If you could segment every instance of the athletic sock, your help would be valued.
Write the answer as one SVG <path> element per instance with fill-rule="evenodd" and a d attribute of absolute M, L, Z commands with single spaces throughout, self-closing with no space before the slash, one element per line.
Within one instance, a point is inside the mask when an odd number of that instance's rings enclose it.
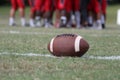
<path fill-rule="evenodd" d="M 88 26 L 90 26 L 90 28 L 93 24 L 93 20 L 92 16 L 89 16 L 88 19 Z"/>
<path fill-rule="evenodd" d="M 96 23 L 96 25 L 97 29 L 101 30 L 102 28 L 101 20 L 97 20 Z"/>
<path fill-rule="evenodd" d="M 80 28 L 80 13 L 81 12 L 77 11 L 75 12 L 75 16 L 77 28 Z"/>
<path fill-rule="evenodd" d="M 101 18 L 102 27 L 104 30 L 105 26 L 105 17 L 102 13 Z"/>
<path fill-rule="evenodd" d="M 21 24 L 22 26 L 26 26 L 26 23 L 25 18 L 21 18 Z"/>
<path fill-rule="evenodd" d="M 35 20 L 37 28 L 38 27 L 42 26 L 41 25 L 40 21 L 40 17 L 38 16 L 36 16 Z"/>
<path fill-rule="evenodd" d="M 68 19 L 64 16 L 61 16 L 61 22 L 64 24 L 66 24 L 67 20 Z"/>
<path fill-rule="evenodd" d="M 105 19 L 104 15 L 101 15 L 101 23 L 104 24 L 105 23 Z"/>
<path fill-rule="evenodd" d="M 10 26 L 14 26 L 15 22 L 13 17 L 10 17 L 9 20 L 9 24 Z"/>
<path fill-rule="evenodd" d="M 44 19 L 45 28 L 48 28 L 49 26 L 48 19 Z"/>
<path fill-rule="evenodd" d="M 29 23 L 31 27 L 35 27 L 34 20 L 35 19 L 30 19 Z"/>

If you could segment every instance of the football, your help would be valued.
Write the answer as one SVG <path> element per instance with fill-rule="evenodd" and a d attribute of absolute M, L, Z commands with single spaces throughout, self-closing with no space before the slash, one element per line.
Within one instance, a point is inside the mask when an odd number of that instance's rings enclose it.
<path fill-rule="evenodd" d="M 81 36 L 74 34 L 62 34 L 58 35 L 56 37 L 52 38 L 50 42 L 48 44 L 48 48 L 49 52 L 55 56 L 60 57 L 66 57 L 64 56 L 68 57 L 66 56 L 73 57 L 80 57 L 85 54 L 88 50 L 89 49 L 89 45 L 87 41 L 82 38 Z"/>

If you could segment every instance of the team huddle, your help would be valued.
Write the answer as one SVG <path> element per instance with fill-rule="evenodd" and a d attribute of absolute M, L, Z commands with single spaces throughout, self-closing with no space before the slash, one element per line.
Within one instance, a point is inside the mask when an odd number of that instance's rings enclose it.
<path fill-rule="evenodd" d="M 44 26 L 46 28 L 53 27 L 53 26 L 57 28 L 64 27 L 68 27 L 68 28 L 72 27 L 79 28 L 88 27 L 97 29 L 101 29 L 100 30 L 105 28 L 106 13 L 106 9 L 107 1 L 105 0 L 28 0 L 28 2 L 30 6 L 30 15 L 29 26 L 32 27 L 37 27 Z M 11 0 L 11 3 L 12 7 L 10 11 L 9 25 L 11 26 L 15 26 L 16 25 L 15 20 L 15 13 L 18 8 L 19 10 L 19 11 L 21 19 L 21 24 L 22 26 L 26 26 L 25 13 L 25 4 L 24 0 Z M 53 17 L 54 15 L 52 14 L 55 14 L 55 18 Z"/>

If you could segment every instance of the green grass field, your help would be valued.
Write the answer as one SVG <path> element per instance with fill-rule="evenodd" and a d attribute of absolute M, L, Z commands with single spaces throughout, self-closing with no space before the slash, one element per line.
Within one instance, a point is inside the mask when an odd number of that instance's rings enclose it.
<path fill-rule="evenodd" d="M 9 11 L 10 7 L 0 7 L 0 59 L 0 80 L 120 80 L 120 31 L 120 26 L 117 26 L 116 23 L 117 11 L 120 7 L 120 5 L 115 5 L 117 6 L 112 5 L 114 6 L 108 6 L 107 13 L 107 28 L 104 30 L 100 30 L 80 29 L 58 29 L 52 28 L 48 29 L 42 28 L 36 28 L 22 27 L 20 26 L 16 27 L 12 27 L 8 26 Z M 47 49 L 47 45 L 52 38 L 53 37 L 57 35 L 63 33 L 71 33 L 78 34 L 82 36 L 87 40 L 90 45 L 90 48 L 88 52 L 84 55 L 84 57 L 78 58 L 64 57 L 60 58 L 54 57 L 38 56 L 32 55 L 34 56 L 27 56 L 31 54 L 42 55 L 50 55 L 49 51 Z M 110 59 L 106 59 L 90 58 L 89 56 L 101 57 L 105 57 L 114 56 L 119 57 L 119 58 L 114 60 Z M 17 16 L 16 19 L 17 22 L 20 23 L 19 16 Z M 27 8 L 26 12 L 28 12 L 29 8 Z M 29 15 L 29 13 L 26 13 L 26 15 Z M 29 16 L 26 18 L 29 19 Z"/>

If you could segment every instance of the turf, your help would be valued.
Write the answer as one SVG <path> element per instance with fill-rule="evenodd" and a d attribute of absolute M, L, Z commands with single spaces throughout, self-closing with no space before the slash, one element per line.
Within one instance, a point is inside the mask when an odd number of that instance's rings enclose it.
<path fill-rule="evenodd" d="M 19 17 L 16 17 L 16 21 L 17 21 L 19 26 L 17 27 L 12 27 L 8 26 L 8 22 L 9 12 L 10 7 L 2 7 L 0 8 L 1 12 L 0 19 L 0 54 L 3 53 L 7 53 L 10 55 L 0 55 L 0 80 L 120 80 L 120 60 L 107 60 L 91 59 L 82 57 L 80 58 L 63 57 L 61 58 L 44 57 L 36 56 L 38 57 L 32 56 L 24 56 L 12 55 L 12 53 L 25 54 L 29 53 L 42 54 L 50 54 L 48 50 L 47 49 L 47 45 L 52 38 L 53 37 L 59 34 L 66 33 L 71 33 L 78 34 L 82 36 L 87 40 L 90 45 L 90 49 L 89 50 L 85 55 L 86 56 L 120 56 L 120 30 L 120 26 L 116 25 L 116 17 L 117 11 L 120 6 L 118 5 L 114 5 L 112 6 L 108 6 L 107 13 L 107 25 L 105 30 L 101 30 L 81 29 L 58 29 L 52 28 L 48 29 L 42 28 L 37 28 L 21 27 L 19 23 Z M 26 12 L 30 11 L 27 7 Z M 29 12 L 25 14 L 29 15 Z M 29 16 L 27 16 L 27 19 L 29 19 Z M 19 15 L 18 12 L 17 15 Z"/>

